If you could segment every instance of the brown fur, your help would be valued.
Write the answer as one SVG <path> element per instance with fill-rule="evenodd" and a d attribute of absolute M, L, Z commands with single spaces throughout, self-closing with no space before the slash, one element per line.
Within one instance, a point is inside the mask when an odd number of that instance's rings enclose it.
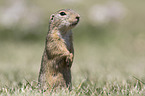
<path fill-rule="evenodd" d="M 74 56 L 74 52 L 72 38 L 72 34 L 71 29 L 78 23 L 79 19 L 77 19 L 81 16 L 74 11 L 70 9 L 64 9 L 57 12 L 51 16 L 49 26 L 49 31 L 46 38 L 46 43 L 44 52 L 42 57 L 41 66 L 38 79 L 39 85 L 41 89 L 52 89 L 65 87 L 70 89 L 71 87 L 71 68 Z M 63 13 L 61 15 L 61 12 L 65 12 Z M 63 14 L 65 13 L 66 15 Z"/>

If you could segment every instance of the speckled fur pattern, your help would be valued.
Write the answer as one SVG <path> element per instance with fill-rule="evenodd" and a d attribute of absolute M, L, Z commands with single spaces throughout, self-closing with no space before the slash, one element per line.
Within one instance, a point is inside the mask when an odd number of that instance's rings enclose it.
<path fill-rule="evenodd" d="M 41 66 L 38 79 L 38 83 L 40 88 L 43 89 L 47 89 L 49 90 L 53 88 L 53 89 L 60 88 L 66 88 L 71 89 L 72 84 L 71 83 L 71 68 L 74 56 L 74 51 L 72 39 L 72 33 L 71 29 L 76 26 L 79 21 L 80 16 L 79 15 L 79 14 L 74 11 L 70 9 L 62 9 L 51 15 L 49 23 L 49 30 L 46 38 L 46 42 L 44 52 L 42 57 Z"/>

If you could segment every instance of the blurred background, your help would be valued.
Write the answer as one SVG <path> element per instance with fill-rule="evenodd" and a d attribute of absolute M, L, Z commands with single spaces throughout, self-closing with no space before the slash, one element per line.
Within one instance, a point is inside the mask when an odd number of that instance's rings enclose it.
<path fill-rule="evenodd" d="M 134 76 L 144 81 L 145 81 L 145 5 L 144 7 L 145 1 L 127 0 L 88 0 L 46 0 L 42 1 L 38 0 L 1 0 L 0 3 L 0 88 L 6 86 L 15 86 L 21 82 L 26 82 L 25 79 L 29 81 L 37 81 L 38 76 L 40 67 L 41 58 L 44 50 L 45 42 L 46 35 L 48 31 L 48 22 L 50 15 L 59 10 L 67 8 L 72 9 L 79 13 L 81 17 L 80 23 L 73 29 L 74 40 L 75 56 L 74 62 L 72 68 L 72 77 L 74 86 L 84 79 L 90 80 L 94 82 L 99 85 L 106 81 L 115 81 L 113 80 L 120 81 L 135 80 L 131 77 Z"/>

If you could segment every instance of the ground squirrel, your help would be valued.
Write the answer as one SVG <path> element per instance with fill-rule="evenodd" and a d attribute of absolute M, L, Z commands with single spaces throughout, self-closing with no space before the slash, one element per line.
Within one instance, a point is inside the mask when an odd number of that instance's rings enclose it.
<path fill-rule="evenodd" d="M 48 89 L 60 88 L 65 87 L 71 89 L 71 67 L 73 60 L 74 56 L 74 52 L 72 38 L 72 33 L 71 29 L 77 25 L 79 21 L 80 17 L 80 15 L 74 11 L 70 9 L 63 9 L 56 12 L 56 13 L 51 15 L 49 23 L 49 30 L 46 39 L 46 43 L 44 52 L 42 57 L 41 66 L 39 74 L 38 83 L 41 89 Z"/>

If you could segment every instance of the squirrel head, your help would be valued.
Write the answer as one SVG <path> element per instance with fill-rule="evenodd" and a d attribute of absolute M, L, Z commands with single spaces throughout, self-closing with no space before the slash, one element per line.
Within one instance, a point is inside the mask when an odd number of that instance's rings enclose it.
<path fill-rule="evenodd" d="M 74 11 L 70 9 L 63 9 L 56 12 L 56 13 L 51 15 L 49 23 L 50 27 L 50 29 L 52 29 L 56 27 L 57 27 L 59 31 L 65 32 L 71 29 L 77 25 L 80 19 L 80 15 Z"/>

